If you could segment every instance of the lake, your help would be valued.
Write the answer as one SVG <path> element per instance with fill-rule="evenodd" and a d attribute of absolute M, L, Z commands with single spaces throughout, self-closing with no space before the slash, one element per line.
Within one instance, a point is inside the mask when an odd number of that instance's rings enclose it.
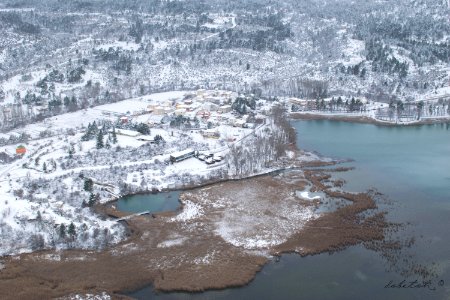
<path fill-rule="evenodd" d="M 150 287 L 135 292 L 129 295 L 138 299 L 339 299 L 447 299 L 450 295 L 450 240 L 448 233 L 450 226 L 450 131 L 442 125 L 426 125 L 410 127 L 385 127 L 366 124 L 357 124 L 334 121 L 316 120 L 292 122 L 298 134 L 298 146 L 303 149 L 319 152 L 323 155 L 341 159 L 350 158 L 355 161 L 343 165 L 356 167 L 354 171 L 336 174 L 347 181 L 345 188 L 350 191 L 365 191 L 372 186 L 389 198 L 391 203 L 382 203 L 380 208 L 389 210 L 388 219 L 397 222 L 411 222 L 401 231 L 405 238 L 416 237 L 416 243 L 403 255 L 413 255 L 410 260 L 428 266 L 435 264 L 439 278 L 433 280 L 430 287 L 436 289 L 420 288 L 384 288 L 389 282 L 400 283 L 404 278 L 397 273 L 388 271 L 390 266 L 380 254 L 366 249 L 359 245 L 331 255 L 327 253 L 302 258 L 296 255 L 283 255 L 279 262 L 270 262 L 247 287 L 195 294 L 181 293 L 155 294 Z M 412 277 L 405 279 L 412 281 L 418 278 Z"/>
<path fill-rule="evenodd" d="M 151 213 L 158 212 L 173 211 L 177 210 L 180 206 L 179 197 L 181 191 L 173 191 L 169 192 L 165 192 L 153 194 L 142 194 L 123 197 L 116 202 L 116 206 L 118 210 L 125 212 L 133 213 L 137 213 L 146 211 L 150 211 Z"/>

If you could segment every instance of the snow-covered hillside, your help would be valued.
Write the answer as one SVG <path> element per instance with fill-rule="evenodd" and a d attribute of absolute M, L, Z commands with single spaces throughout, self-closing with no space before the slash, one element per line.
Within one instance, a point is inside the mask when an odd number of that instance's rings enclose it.
<path fill-rule="evenodd" d="M 41 2 L 28 0 L 14 6 L 4 4 L 0 14 L 2 39 L 0 45 L 0 128 L 9 129 L 63 113 L 140 96 L 154 92 L 203 88 L 214 88 L 253 93 L 267 97 L 292 96 L 313 99 L 334 96 L 350 97 L 363 96 L 376 101 L 387 103 L 392 100 L 411 101 L 423 100 L 435 96 L 448 101 L 449 68 L 449 23 L 445 3 L 437 0 L 421 1 L 405 0 L 392 2 L 368 1 L 363 3 L 352 1 L 279 1 L 277 9 L 265 0 L 252 5 L 243 0 L 229 5 L 216 0 L 200 4 L 196 1 L 157 1 L 143 2 L 137 5 L 105 0 L 105 5 L 95 2 L 86 7 L 50 0 Z"/>

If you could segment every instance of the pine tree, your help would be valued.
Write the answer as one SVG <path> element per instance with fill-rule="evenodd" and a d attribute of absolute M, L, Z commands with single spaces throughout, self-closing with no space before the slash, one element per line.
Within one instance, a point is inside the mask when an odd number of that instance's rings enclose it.
<path fill-rule="evenodd" d="M 72 221 L 71 224 L 70 224 L 68 229 L 68 233 L 73 239 L 76 234 L 76 231 L 75 226 Z"/>
<path fill-rule="evenodd" d="M 59 233 L 61 238 L 64 238 L 66 235 L 66 228 L 64 224 L 61 224 L 60 227 Z"/>
<path fill-rule="evenodd" d="M 47 166 L 45 162 L 43 164 L 43 172 L 47 172 Z"/>
<path fill-rule="evenodd" d="M 63 98 L 63 102 L 64 106 L 68 107 L 70 104 L 70 98 L 66 96 Z"/>
<path fill-rule="evenodd" d="M 97 136 L 97 142 L 96 147 L 97 149 L 101 149 L 104 148 L 103 136 L 103 132 L 104 131 L 100 130 Z"/>
<path fill-rule="evenodd" d="M 91 193 L 89 198 L 88 205 L 89 207 L 93 207 L 95 205 L 96 199 L 93 193 Z"/>
<path fill-rule="evenodd" d="M 155 143 L 159 145 L 159 144 L 164 142 L 164 141 L 161 135 L 157 134 L 154 139 Z"/>
<path fill-rule="evenodd" d="M 93 183 L 92 179 L 88 178 L 86 178 L 84 182 L 84 190 L 90 192 L 92 192 L 93 188 Z"/>

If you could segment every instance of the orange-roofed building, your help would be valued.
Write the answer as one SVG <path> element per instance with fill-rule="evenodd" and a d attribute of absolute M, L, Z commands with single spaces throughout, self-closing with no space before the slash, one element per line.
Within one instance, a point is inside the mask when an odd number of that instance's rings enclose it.
<path fill-rule="evenodd" d="M 26 148 L 22 145 L 21 145 L 17 147 L 16 150 L 16 154 L 20 155 L 24 155 L 26 152 Z"/>

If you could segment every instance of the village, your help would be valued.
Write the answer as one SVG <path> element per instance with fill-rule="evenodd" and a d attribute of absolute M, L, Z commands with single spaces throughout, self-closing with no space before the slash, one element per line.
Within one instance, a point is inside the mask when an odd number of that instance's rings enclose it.
<path fill-rule="evenodd" d="M 11 236 L 28 236 L 20 240 L 3 239 L 0 248 L 2 254 L 26 252 L 50 245 L 60 247 L 97 248 L 99 244 L 96 231 L 108 230 L 101 245 L 118 243 L 123 237 L 124 229 L 121 224 L 107 220 L 100 220 L 94 212 L 87 210 L 91 206 L 116 200 L 124 195 L 148 191 L 157 191 L 179 188 L 191 182 L 203 182 L 211 178 L 242 175 L 245 160 L 251 157 L 249 145 L 270 135 L 276 130 L 271 119 L 271 109 L 275 102 L 258 99 L 252 95 L 241 95 L 227 91 L 201 89 L 193 92 L 170 92 L 153 94 L 52 117 L 42 121 L 2 134 L 3 144 L 0 149 L 0 190 L 4 196 L 0 206 L 0 212 L 3 216 L 0 226 L 1 234 Z M 58 235 L 56 228 L 72 225 L 76 228 L 87 227 L 87 238 L 75 238 L 70 244 Z M 252 167 L 263 173 L 271 152 L 252 158 L 259 163 L 251 163 Z M 92 187 L 86 188 L 86 179 L 92 182 Z"/>
<path fill-rule="evenodd" d="M 79 133 L 85 132 L 88 123 L 105 121 L 116 125 L 116 134 L 128 142 L 136 139 L 136 146 L 145 143 L 155 143 L 154 136 L 161 136 L 166 140 L 178 132 L 188 133 L 197 141 L 202 141 L 210 145 L 230 143 L 240 139 L 265 122 L 271 106 L 266 104 L 264 100 L 259 100 L 257 109 L 253 110 L 249 109 L 249 114 L 241 114 L 232 109 L 232 105 L 238 96 L 237 93 L 226 91 L 209 91 L 201 89 L 193 92 L 179 92 L 165 93 L 140 97 L 102 106 L 87 109 L 83 111 L 61 115 L 47 119 L 42 122 L 24 127 L 0 135 L 1 144 L 7 144 L 1 151 L 4 157 L 17 155 L 21 157 L 25 154 L 30 146 L 25 143 L 31 140 L 60 134 L 65 130 L 70 130 Z M 138 131 L 130 129 L 132 124 L 144 124 L 152 131 L 152 135 L 144 134 Z M 16 146 L 14 141 L 19 141 Z M 30 131 L 28 127 L 34 127 Z"/>
<path fill-rule="evenodd" d="M 244 178 L 250 174 L 261 174 L 274 170 L 270 163 L 278 156 L 280 157 L 289 153 L 285 146 L 293 142 L 288 138 L 291 127 L 287 118 L 283 123 L 275 119 L 290 112 L 292 117 L 299 112 L 310 114 L 375 115 L 383 109 L 389 109 L 389 105 L 364 99 L 341 99 L 307 100 L 291 97 L 276 99 L 261 99 L 252 94 L 244 95 L 229 91 L 199 89 L 192 91 L 177 91 L 151 94 L 54 116 L 0 135 L 0 191 L 4 196 L 0 206 L 1 220 L 0 229 L 3 236 L 0 248 L 1 254 L 7 254 L 31 251 L 52 245 L 63 248 L 96 248 L 120 242 L 124 238 L 125 230 L 121 224 L 107 219 L 103 220 L 90 208 L 110 202 L 131 194 L 163 191 L 198 185 L 208 181 L 229 178 Z M 69 243 L 54 229 L 71 225 L 75 228 L 87 228 Z M 108 232 L 99 242 L 98 232 L 102 230 Z M 22 237 L 26 238 L 7 239 L 11 236 Z"/>

